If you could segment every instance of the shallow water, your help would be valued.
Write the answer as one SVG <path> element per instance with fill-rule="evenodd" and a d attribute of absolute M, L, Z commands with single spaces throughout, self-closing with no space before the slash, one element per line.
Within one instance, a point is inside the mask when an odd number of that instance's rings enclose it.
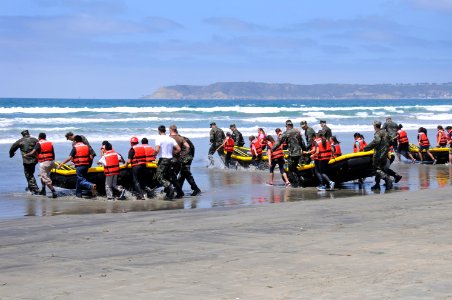
<path fill-rule="evenodd" d="M 276 176 L 275 186 L 265 185 L 268 175 L 267 171 L 235 170 L 226 170 L 218 168 L 207 168 L 203 166 L 194 167 L 195 178 L 203 193 L 196 197 L 188 196 L 190 192 L 188 185 L 184 186 L 186 195 L 183 199 L 175 201 L 163 201 L 163 195 L 159 194 L 156 198 L 146 200 L 108 201 L 103 196 L 92 199 L 77 199 L 67 190 L 60 190 L 61 198 L 53 199 L 41 196 L 32 196 L 24 192 L 7 193 L 0 196 L 0 219 L 19 218 L 25 216 L 51 216 L 65 214 L 125 213 L 129 212 L 180 209 L 231 208 L 240 206 L 259 205 L 266 205 L 283 202 L 302 201 L 314 201 L 323 200 L 327 202 L 350 196 L 361 196 L 378 193 L 385 193 L 384 187 L 378 192 L 374 192 L 370 188 L 373 183 L 373 178 L 367 178 L 363 189 L 353 182 L 348 182 L 341 185 L 334 191 L 318 192 L 314 187 L 304 188 L 285 188 L 280 177 Z M 426 165 L 399 163 L 395 162 L 391 167 L 403 176 L 402 180 L 396 184 L 390 193 L 405 191 L 414 191 L 422 189 L 436 189 L 452 184 L 452 166 L 438 165 Z M 366 200 L 365 196 L 362 200 Z"/>

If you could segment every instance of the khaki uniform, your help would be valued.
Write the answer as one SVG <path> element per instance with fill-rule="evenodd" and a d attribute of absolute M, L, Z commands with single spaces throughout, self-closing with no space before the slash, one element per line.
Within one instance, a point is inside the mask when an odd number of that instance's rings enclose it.
<path fill-rule="evenodd" d="M 10 157 L 13 157 L 18 148 L 20 150 L 22 155 L 24 170 L 24 174 L 28 185 L 28 189 L 32 192 L 38 192 L 39 190 L 35 177 L 34 178 L 35 167 L 37 163 L 37 159 L 36 156 L 26 156 L 24 155 L 33 150 L 35 146 L 38 141 L 35 137 L 25 136 L 14 143 L 11 147 L 9 153 Z"/>

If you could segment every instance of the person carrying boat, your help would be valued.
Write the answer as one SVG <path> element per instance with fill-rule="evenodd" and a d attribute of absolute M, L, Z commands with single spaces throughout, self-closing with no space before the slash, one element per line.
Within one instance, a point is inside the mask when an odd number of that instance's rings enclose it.
<path fill-rule="evenodd" d="M 332 136 L 329 141 L 331 145 L 332 153 L 332 157 L 334 158 L 338 157 L 342 155 L 341 146 L 340 148 L 340 143 L 337 139 L 336 136 Z"/>
<path fill-rule="evenodd" d="M 449 146 L 449 165 L 452 165 L 452 126 L 448 126 L 446 127 L 447 137 L 447 142 Z"/>
<path fill-rule="evenodd" d="M 280 128 L 276 128 L 275 131 L 275 132 L 277 136 L 277 140 L 280 140 L 281 137 L 283 132 L 282 131 Z M 282 144 L 282 149 L 285 150 L 287 150 L 287 144 L 285 143 Z"/>
<path fill-rule="evenodd" d="M 89 147 L 89 151 L 91 155 L 93 158 L 97 155 L 93 148 L 91 146 L 87 139 L 84 135 L 78 135 L 82 138 L 82 142 Z M 71 141 L 73 147 L 76 143 L 75 139 L 74 141 L 75 136 L 73 132 L 70 131 L 65 134 L 66 139 Z M 90 166 L 92 165 L 92 161 L 91 159 L 89 167 Z"/>
<path fill-rule="evenodd" d="M 84 144 L 81 136 L 76 135 L 72 138 L 75 143 L 69 155 L 58 167 L 58 169 L 69 161 L 71 161 L 74 163 L 76 170 L 76 197 L 81 198 L 82 196 L 82 190 L 85 189 L 91 190 L 92 196 L 96 196 L 97 192 L 97 186 L 87 180 L 87 176 L 89 168 L 93 159 L 93 157 L 90 151 L 90 147 Z"/>
<path fill-rule="evenodd" d="M 104 153 L 98 162 L 98 164 L 103 165 L 104 169 L 105 179 L 105 188 L 108 200 L 114 200 L 113 190 L 117 191 L 119 194 L 118 200 L 125 200 L 125 189 L 117 185 L 117 181 L 120 171 L 120 163 L 125 163 L 125 162 L 121 155 L 114 151 L 112 146 L 108 141 L 103 145 L 105 151 Z"/>
<path fill-rule="evenodd" d="M 235 143 L 231 133 L 227 132 L 225 141 L 223 142 L 223 146 L 226 152 L 225 159 L 225 168 L 229 168 L 230 167 L 231 157 L 234 151 L 234 147 Z"/>
<path fill-rule="evenodd" d="M 54 149 L 52 142 L 46 140 L 46 134 L 42 132 L 38 136 L 38 141 L 32 151 L 24 155 L 28 157 L 37 156 L 38 162 L 40 163 L 39 170 L 39 177 L 41 181 L 42 185 L 41 192 L 40 190 L 39 194 L 45 196 L 46 194 L 46 186 L 50 189 L 53 198 L 57 198 L 57 194 L 55 189 L 52 184 L 52 180 L 50 178 L 50 172 L 54 165 L 55 154 Z"/>
<path fill-rule="evenodd" d="M 277 164 L 279 167 L 279 169 L 283 180 L 286 186 L 290 186 L 291 185 L 284 168 L 285 163 L 283 150 L 281 145 L 278 147 L 273 151 L 271 150 L 273 147 L 275 143 L 275 141 L 271 135 L 267 135 L 267 148 L 268 146 L 267 154 L 269 166 L 269 170 L 270 174 L 268 184 L 273 185 L 274 175 L 274 170 Z"/>
<path fill-rule="evenodd" d="M 394 148 L 395 150 L 397 147 L 397 137 L 398 125 L 397 123 L 393 121 L 391 117 L 387 117 L 385 122 L 382 127 L 382 130 L 385 130 L 388 134 L 390 142 L 389 146 Z"/>
<path fill-rule="evenodd" d="M 35 177 L 34 178 L 35 167 L 37 163 L 37 159 L 36 156 L 26 156 L 26 154 L 32 151 L 38 141 L 38 139 L 31 137 L 28 130 L 24 130 L 21 132 L 22 138 L 13 143 L 9 151 L 10 158 L 12 158 L 17 150 L 20 149 L 22 156 L 23 166 L 24 170 L 24 174 L 27 182 L 27 186 L 26 190 L 30 191 L 32 194 L 37 195 L 39 194 L 39 189 Z"/>
<path fill-rule="evenodd" d="M 158 158 L 158 166 L 156 174 L 158 182 L 163 186 L 166 191 L 166 199 L 171 200 L 174 198 L 174 193 L 176 188 L 177 193 L 176 198 L 182 198 L 184 195 L 182 191 L 172 168 L 172 164 L 173 154 L 177 154 L 182 150 L 176 141 L 176 140 L 166 135 L 166 127 L 163 125 L 159 125 L 158 130 L 159 135 L 155 141 L 155 153 Z"/>
<path fill-rule="evenodd" d="M 262 152 L 261 142 L 253 135 L 252 134 L 249 138 L 250 144 L 250 149 L 252 156 L 252 158 L 251 163 L 257 168 L 259 167 L 260 163 L 262 160 L 262 156 L 263 150 Z"/>
<path fill-rule="evenodd" d="M 447 135 L 442 125 L 438 125 L 437 128 L 437 147 L 439 148 L 443 148 L 447 147 L 448 144 Z"/>
<path fill-rule="evenodd" d="M 234 141 L 234 145 L 238 147 L 243 147 L 245 144 L 243 136 L 239 130 L 237 129 L 235 124 L 231 124 L 230 127 L 231 132 L 232 130 L 232 137 Z"/>
<path fill-rule="evenodd" d="M 416 163 L 414 158 L 411 154 L 409 150 L 409 140 L 406 131 L 402 129 L 404 125 L 400 124 L 399 124 L 397 128 L 398 128 L 397 135 L 397 144 L 398 142 L 397 151 L 397 156 L 399 161 L 401 161 L 401 155 L 408 159 L 408 158 L 411 159 L 412 163 Z"/>
<path fill-rule="evenodd" d="M 150 163 L 155 161 L 155 152 L 154 148 L 150 145 L 148 140 L 145 136 L 143 139 L 142 137 L 141 143 L 143 147 L 145 150 L 145 158 L 147 163 Z"/>
<path fill-rule="evenodd" d="M 321 130 L 323 136 L 327 141 L 331 138 L 332 134 L 332 132 L 330 128 L 326 125 L 326 120 L 320 120 L 320 122 L 319 122 L 322 129 Z"/>
<path fill-rule="evenodd" d="M 306 146 L 301 136 L 299 131 L 293 128 L 293 124 L 291 120 L 286 120 L 286 131 L 282 134 L 280 139 L 276 141 L 271 150 L 271 151 L 275 151 L 278 147 L 284 143 L 286 143 L 288 148 L 288 156 L 287 160 L 288 166 L 288 178 L 290 182 L 293 187 L 297 187 L 301 184 L 297 174 L 297 169 L 301 156 L 303 150 L 306 150 Z"/>
<path fill-rule="evenodd" d="M 417 136 L 419 147 L 419 156 L 422 164 L 423 162 L 423 153 L 424 149 L 425 151 L 433 161 L 433 164 L 436 164 L 436 160 L 429 150 L 430 146 L 430 143 L 427 135 L 427 131 L 424 127 L 420 127 L 418 130 L 418 136 Z"/>
<path fill-rule="evenodd" d="M 222 129 L 217 127 L 216 123 L 211 121 L 210 126 L 211 127 L 210 134 L 210 147 L 208 153 L 208 157 L 211 165 L 213 165 L 214 164 L 213 155 L 216 151 L 220 157 L 220 158 L 224 156 L 224 150 L 222 146 L 223 142 L 225 138 L 225 135 Z"/>
<path fill-rule="evenodd" d="M 387 173 L 387 169 L 389 165 L 388 152 L 389 154 L 389 137 L 387 132 L 381 128 L 381 121 L 374 121 L 374 128 L 375 132 L 373 141 L 364 147 L 364 151 L 369 151 L 374 149 L 373 160 L 373 167 L 375 171 L 375 185 L 370 188 L 373 189 L 380 189 L 380 179 L 384 180 L 386 184 L 386 190 L 392 189 L 393 185 L 392 179 L 390 177 Z"/>
<path fill-rule="evenodd" d="M 131 147 L 129 150 L 128 155 L 127 165 L 131 164 L 132 168 L 132 173 L 133 189 L 137 200 L 144 200 L 144 194 L 143 190 L 146 189 L 146 158 L 144 146 L 139 144 L 138 138 L 134 136 L 130 139 L 130 143 Z"/>
<path fill-rule="evenodd" d="M 178 154 L 174 155 L 173 162 L 174 171 L 176 176 L 179 174 L 177 180 L 181 189 L 186 179 L 189 184 L 192 190 L 191 196 L 195 196 L 201 193 L 201 191 L 197 185 L 192 174 L 191 170 L 191 166 L 194 156 L 195 152 L 195 148 L 192 142 L 186 137 L 179 135 L 176 124 L 169 127 L 170 131 L 170 137 L 175 139 L 181 150 Z M 181 191 L 183 196 L 182 189 Z"/>
<path fill-rule="evenodd" d="M 302 128 L 304 131 L 305 139 L 306 141 L 306 145 L 308 148 L 312 146 L 311 145 L 313 141 L 315 138 L 316 134 L 313 128 L 308 126 L 308 124 L 306 120 L 304 120 L 300 122 L 301 129 Z"/>
<path fill-rule="evenodd" d="M 267 141 L 265 132 L 263 128 L 258 128 L 257 133 L 258 133 L 257 138 L 261 145 L 262 150 L 265 150 L 267 146 Z"/>
<path fill-rule="evenodd" d="M 314 161 L 315 169 L 314 167 L 314 172 L 319 181 L 319 185 L 316 190 L 322 191 L 326 191 L 326 183 L 328 183 L 331 191 L 334 190 L 335 183 L 329 178 L 327 174 L 329 166 L 328 163 L 332 156 L 332 151 L 330 143 L 326 139 L 323 135 L 324 131 L 319 131 L 316 135 L 313 144 L 313 149 L 310 151 L 311 157 Z"/>

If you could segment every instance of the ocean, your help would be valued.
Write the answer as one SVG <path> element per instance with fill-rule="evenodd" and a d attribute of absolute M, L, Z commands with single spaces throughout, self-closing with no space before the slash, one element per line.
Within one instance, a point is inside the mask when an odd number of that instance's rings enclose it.
<path fill-rule="evenodd" d="M 27 128 L 34 137 L 41 132 L 47 133 L 47 139 L 55 143 L 57 160 L 63 160 L 69 155 L 70 143 L 65 140 L 65 133 L 69 131 L 86 136 L 95 150 L 99 149 L 103 140 L 109 140 L 118 151 L 125 155 L 129 146 L 128 140 L 133 136 L 147 137 L 153 146 L 159 125 L 177 125 L 180 134 L 189 137 L 196 146 L 196 156 L 193 164 L 194 176 L 201 178 L 203 190 L 210 190 L 215 183 L 210 181 L 211 174 L 206 171 L 210 121 L 215 121 L 225 132 L 229 130 L 229 125 L 234 123 L 245 137 L 257 134 L 257 128 L 262 127 L 269 134 L 274 134 L 274 129 L 278 127 L 284 129 L 284 122 L 290 118 L 298 129 L 300 120 L 305 120 L 316 130 L 320 129 L 319 120 L 324 119 L 340 141 L 344 153 L 352 152 L 353 132 L 361 132 L 369 142 L 373 135 L 373 120 L 384 121 L 390 115 L 394 121 L 403 125 L 411 142 L 415 142 L 418 127 L 422 126 L 428 129 L 428 135 L 431 141 L 435 139 L 437 125 L 452 125 L 452 100 L 427 99 L 419 100 L 412 99 L 384 100 L 166 100 L 128 99 L 120 100 L 98 99 L 25 99 L 3 98 L 0 102 L 0 162 L 3 167 L 0 184 L 3 200 L 0 200 L 0 211 L 11 210 L 14 203 L 7 199 L 23 199 L 25 182 L 23 177 L 20 154 L 10 160 L 8 153 L 10 145 L 21 137 L 20 132 Z M 216 204 L 208 199 L 202 207 L 222 206 L 221 202 Z M 254 202 L 244 198 L 240 205 Z M 186 203 L 187 208 L 193 206 Z M 22 215 L 22 211 L 16 214 Z"/>

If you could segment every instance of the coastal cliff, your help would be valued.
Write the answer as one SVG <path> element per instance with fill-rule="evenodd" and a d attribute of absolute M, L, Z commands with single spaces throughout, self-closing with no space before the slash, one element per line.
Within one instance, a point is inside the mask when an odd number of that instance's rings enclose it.
<path fill-rule="evenodd" d="M 452 82 L 439 84 L 431 83 L 401 84 L 376 84 L 372 85 L 360 84 L 318 84 L 308 85 L 282 84 L 251 82 L 222 82 L 204 86 L 186 85 L 178 85 L 162 87 L 151 94 L 143 97 L 146 99 L 260 99 L 264 100 L 277 99 L 432 99 L 452 99 Z"/>

